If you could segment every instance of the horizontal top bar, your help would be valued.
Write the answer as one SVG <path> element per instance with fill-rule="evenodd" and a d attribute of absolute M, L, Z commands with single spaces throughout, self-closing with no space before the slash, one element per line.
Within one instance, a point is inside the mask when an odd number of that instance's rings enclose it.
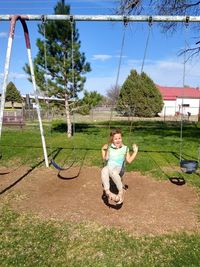
<path fill-rule="evenodd" d="M 200 22 L 200 16 L 160 16 L 136 15 L 138 16 L 132 15 L 128 16 L 118 15 L 32 15 L 14 14 L 12 15 L 0 15 L 0 20 L 2 21 L 6 21 L 11 19 L 11 17 L 16 16 L 21 16 L 22 19 L 33 21 L 43 20 L 46 21 L 60 20 L 79 21 L 109 21 L 136 22 L 150 22 L 148 21 L 155 22 Z"/>

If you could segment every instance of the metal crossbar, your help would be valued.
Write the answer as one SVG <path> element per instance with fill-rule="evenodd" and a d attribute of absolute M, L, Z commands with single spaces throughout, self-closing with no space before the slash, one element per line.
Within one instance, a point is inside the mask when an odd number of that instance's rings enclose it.
<path fill-rule="evenodd" d="M 149 22 L 150 20 L 153 22 L 200 22 L 200 16 L 164 16 L 157 15 L 153 16 L 145 15 L 131 15 L 127 16 L 121 15 L 33 15 L 25 15 L 21 14 L 19 15 L 22 19 L 32 21 L 43 20 L 47 21 L 64 20 L 69 20 L 69 21 L 73 19 L 75 21 L 112 21 L 137 22 Z M 13 15 L 9 15 L 4 14 L 6 15 L 0 15 L 0 20 L 3 21 L 11 20 L 11 19 Z"/>

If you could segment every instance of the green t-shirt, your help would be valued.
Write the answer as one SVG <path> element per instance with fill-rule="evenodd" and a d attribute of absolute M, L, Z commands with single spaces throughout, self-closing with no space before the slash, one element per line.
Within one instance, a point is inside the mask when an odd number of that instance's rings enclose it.
<path fill-rule="evenodd" d="M 117 166 L 122 167 L 123 164 L 126 156 L 126 154 L 129 150 L 127 146 L 123 145 L 119 148 L 115 148 L 114 145 L 110 145 L 108 151 L 108 160 L 107 165 L 111 167 L 113 167 Z"/>

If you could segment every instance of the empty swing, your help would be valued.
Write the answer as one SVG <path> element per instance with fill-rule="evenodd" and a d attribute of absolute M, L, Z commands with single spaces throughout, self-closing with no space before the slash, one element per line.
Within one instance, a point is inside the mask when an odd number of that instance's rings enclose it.
<path fill-rule="evenodd" d="M 75 148 L 73 145 L 73 150 L 72 152 L 73 158 L 66 166 L 67 158 L 62 162 L 62 166 L 55 161 L 55 158 L 60 151 L 62 149 L 58 149 L 60 150 L 56 154 L 52 153 L 52 159 L 51 157 L 50 163 L 54 168 L 60 172 L 63 171 L 65 171 L 72 167 L 77 160 L 75 156 L 73 155 L 75 152 Z M 72 81 L 73 91 L 74 89 L 75 80 L 74 73 L 74 23 L 73 18 L 72 16 L 70 20 L 71 26 L 71 61 L 72 77 Z M 47 47 L 46 38 L 46 24 L 44 16 L 43 18 L 43 27 L 44 45 L 44 57 L 45 63 L 44 61 L 45 73 L 45 84 L 46 88 L 48 88 L 47 79 L 47 74 L 48 76 L 47 69 L 47 50 L 46 45 Z M 64 68 L 66 63 L 65 60 L 65 55 L 64 57 Z M 74 133 L 74 128 L 73 130 Z M 74 123 L 73 126 L 74 127 Z M 75 93 L 74 94 L 75 96 Z M 54 154 L 54 157 L 53 155 Z"/>
<path fill-rule="evenodd" d="M 183 53 L 184 53 L 183 71 L 183 90 L 181 108 L 181 116 L 180 133 L 180 167 L 183 172 L 189 174 L 196 173 L 197 169 L 198 169 L 199 157 L 200 151 L 200 147 L 198 150 L 198 160 L 184 159 L 182 158 L 182 154 L 183 136 L 183 113 L 184 99 L 183 101 L 184 95 L 185 82 L 186 58 L 186 38 L 185 41 L 185 48 Z M 188 18 L 185 25 L 187 31 L 188 23 Z"/>

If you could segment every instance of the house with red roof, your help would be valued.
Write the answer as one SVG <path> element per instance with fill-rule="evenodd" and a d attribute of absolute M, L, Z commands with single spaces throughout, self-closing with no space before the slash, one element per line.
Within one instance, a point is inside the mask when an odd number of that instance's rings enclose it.
<path fill-rule="evenodd" d="M 163 109 L 160 115 L 163 116 L 173 116 L 181 113 L 188 116 L 188 112 L 190 115 L 197 115 L 199 114 L 200 104 L 200 88 L 184 87 L 171 87 L 156 85 L 162 95 L 164 104 Z"/>

